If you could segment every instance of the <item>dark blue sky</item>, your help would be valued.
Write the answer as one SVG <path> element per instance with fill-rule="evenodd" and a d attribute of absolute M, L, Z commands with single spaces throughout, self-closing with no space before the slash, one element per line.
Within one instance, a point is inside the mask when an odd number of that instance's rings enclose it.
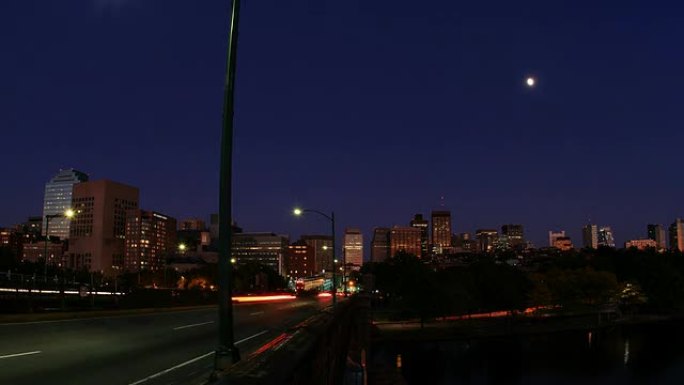
<path fill-rule="evenodd" d="M 293 219 L 289 211 L 295 205 L 336 211 L 340 227 L 360 226 L 368 239 L 372 227 L 407 223 L 413 214 L 438 207 L 442 195 L 453 215 L 456 233 L 510 222 L 525 224 L 528 238 L 543 246 L 549 229 L 565 229 L 580 244 L 580 227 L 588 220 L 613 226 L 618 241 L 644 236 L 647 222 L 669 223 L 681 215 L 684 184 L 682 169 L 684 62 L 684 10 L 678 2 L 594 1 L 507 1 L 310 0 L 306 1 L 248 0 L 243 8 L 239 54 L 234 171 L 236 220 L 247 230 L 290 233 L 327 231 L 326 222 L 317 218 Z M 0 201 L 0 224 L 9 225 L 41 212 L 44 183 L 61 168 L 74 167 L 89 173 L 93 179 L 107 178 L 141 187 L 141 206 L 179 217 L 200 216 L 216 211 L 222 94 L 229 1 L 145 0 L 54 1 L 11 0 L 0 3 L 0 140 L 2 151 Z M 538 77 L 536 89 L 523 87 L 527 75 Z"/>

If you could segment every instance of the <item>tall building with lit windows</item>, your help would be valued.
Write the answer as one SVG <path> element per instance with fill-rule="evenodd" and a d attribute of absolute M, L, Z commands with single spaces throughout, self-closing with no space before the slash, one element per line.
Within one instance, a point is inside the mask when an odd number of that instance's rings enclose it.
<path fill-rule="evenodd" d="M 432 243 L 435 249 L 439 253 L 441 253 L 443 249 L 451 247 L 451 239 L 452 235 L 451 224 L 451 215 L 450 211 L 433 211 L 431 216 L 432 218 Z"/>
<path fill-rule="evenodd" d="M 315 274 L 319 274 L 331 271 L 333 265 L 332 252 L 333 238 L 329 235 L 304 235 L 300 238 L 305 241 L 310 247 L 311 245 L 314 261 L 313 267 Z"/>
<path fill-rule="evenodd" d="M 45 184 L 42 223 L 42 234 L 57 237 L 61 239 L 65 239 L 69 237 L 70 220 L 66 218 L 60 217 L 51 218 L 48 230 L 50 234 L 46 234 L 46 215 L 61 215 L 71 208 L 73 189 L 73 185 L 88 181 L 88 175 L 80 171 L 73 169 L 66 169 L 61 171 Z"/>
<path fill-rule="evenodd" d="M 605 226 L 598 229 L 598 245 L 601 246 L 614 248 L 616 247 L 613 233 L 611 227 Z"/>
<path fill-rule="evenodd" d="M 597 249 L 599 244 L 598 239 L 598 229 L 597 225 L 589 224 L 584 226 L 582 230 L 583 242 L 583 247 L 586 248 Z"/>
<path fill-rule="evenodd" d="M 90 271 L 98 271 L 110 276 L 123 272 L 125 255 L 126 217 L 127 212 L 138 208 L 139 194 L 138 188 L 107 180 L 99 180 L 80 183 L 74 185 L 72 199 L 72 208 L 75 212 L 75 216 L 71 220 L 69 246 L 66 261 L 67 266 L 74 269 L 86 269 Z"/>
<path fill-rule="evenodd" d="M 494 252 L 495 248 L 499 241 L 499 238 L 497 230 L 491 229 L 477 229 L 476 232 L 477 246 L 478 244 L 477 251 L 481 253 L 485 253 Z"/>
<path fill-rule="evenodd" d="M 281 275 L 286 276 L 286 271 L 284 263 L 289 243 L 289 237 L 273 233 L 239 233 L 232 236 L 232 255 L 238 265 L 243 265 L 251 262 L 261 264 L 269 267 Z"/>
<path fill-rule="evenodd" d="M 420 229 L 412 227 L 404 227 L 394 226 L 390 232 L 390 257 L 394 257 L 401 252 L 411 254 L 421 258 L 421 236 Z"/>
<path fill-rule="evenodd" d="M 410 226 L 421 230 L 421 253 L 423 256 L 427 256 L 429 252 L 429 221 L 426 219 L 424 219 L 422 214 L 415 214 L 414 219 L 410 221 Z"/>
<path fill-rule="evenodd" d="M 670 249 L 679 251 L 684 253 L 684 223 L 681 218 L 677 218 L 669 227 L 670 239 Z"/>
<path fill-rule="evenodd" d="M 513 248 L 519 248 L 525 245 L 524 235 L 524 230 L 523 225 L 517 224 L 508 224 L 502 226 L 501 230 L 502 238 L 507 239 L 508 247 Z"/>
<path fill-rule="evenodd" d="M 375 228 L 373 233 L 373 237 L 371 243 L 371 262 L 384 262 L 390 255 L 390 228 Z"/>
<path fill-rule="evenodd" d="M 288 246 L 285 261 L 286 276 L 293 279 L 310 277 L 315 275 L 314 264 L 315 266 L 315 261 L 313 253 L 313 247 L 303 240 L 300 240 Z"/>
<path fill-rule="evenodd" d="M 126 218 L 125 249 L 124 270 L 134 272 L 145 270 L 153 271 L 163 269 L 167 260 L 176 249 L 176 219 L 156 212 L 137 209 L 127 211 Z"/>
<path fill-rule="evenodd" d="M 663 226 L 659 224 L 648 224 L 647 228 L 648 238 L 654 240 L 656 243 L 656 249 L 667 249 L 667 239 L 665 230 Z"/>
<path fill-rule="evenodd" d="M 350 264 L 352 268 L 357 269 L 363 265 L 363 235 L 359 229 L 351 228 L 345 229 L 344 240 L 344 260 L 349 267 Z"/>

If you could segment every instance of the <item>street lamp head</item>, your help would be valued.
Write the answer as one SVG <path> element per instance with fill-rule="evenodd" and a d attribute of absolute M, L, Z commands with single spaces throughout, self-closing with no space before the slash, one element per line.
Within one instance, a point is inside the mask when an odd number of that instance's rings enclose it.
<path fill-rule="evenodd" d="M 180 243 L 182 244 L 179 244 L 178 248 L 181 252 L 186 250 L 187 246 L 183 243 Z"/>
<path fill-rule="evenodd" d="M 234 264 L 237 262 L 236 257 L 235 259 L 234 257 L 230 259 L 230 261 L 233 265 Z"/>
<path fill-rule="evenodd" d="M 337 258 L 336 260 L 335 258 L 334 263 L 337 264 L 338 262 Z"/>
<path fill-rule="evenodd" d="M 327 245 L 323 245 L 322 248 L 324 250 L 328 250 L 328 246 Z"/>
<path fill-rule="evenodd" d="M 293 211 L 293 213 L 295 216 L 299 216 L 302 215 L 303 211 L 299 208 L 295 208 Z"/>
<path fill-rule="evenodd" d="M 68 219 L 70 219 L 74 217 L 75 215 L 75 211 L 72 209 L 67 209 L 64 214 L 64 218 L 65 217 Z"/>

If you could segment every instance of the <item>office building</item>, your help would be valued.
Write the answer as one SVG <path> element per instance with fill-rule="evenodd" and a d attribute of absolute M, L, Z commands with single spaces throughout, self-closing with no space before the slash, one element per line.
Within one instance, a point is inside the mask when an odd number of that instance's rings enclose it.
<path fill-rule="evenodd" d="M 506 224 L 501 227 L 501 234 L 503 239 L 504 237 L 509 248 L 519 249 L 524 248 L 525 244 L 524 235 L 523 225 L 517 224 Z"/>
<path fill-rule="evenodd" d="M 363 235 L 359 229 L 352 228 L 348 228 L 345 230 L 343 247 L 344 259 L 345 263 L 350 267 L 354 269 L 359 269 L 363 264 Z"/>
<path fill-rule="evenodd" d="M 606 226 L 598 229 L 598 246 L 601 246 L 615 248 L 615 242 L 613 233 L 610 226 Z"/>
<path fill-rule="evenodd" d="M 316 274 L 314 268 L 315 262 L 313 248 L 305 240 L 300 240 L 288 246 L 285 262 L 286 276 L 293 279 L 310 277 Z"/>
<path fill-rule="evenodd" d="M 45 254 L 45 246 L 44 242 L 39 242 L 37 243 L 23 243 L 21 250 L 21 261 L 34 262 L 43 262 Z M 61 241 L 55 242 L 49 241 L 47 247 L 48 261 L 61 267 L 64 261 L 64 245 Z M 42 275 L 41 271 L 40 275 Z"/>
<path fill-rule="evenodd" d="M 371 243 L 371 262 L 384 262 L 390 255 L 390 228 L 375 228 L 374 230 L 373 237 Z"/>
<path fill-rule="evenodd" d="M 549 231 L 549 247 L 555 247 L 555 243 L 556 239 L 564 237 L 566 237 L 566 235 L 565 231 L 561 231 L 557 232 Z"/>
<path fill-rule="evenodd" d="M 664 226 L 657 224 L 650 224 L 647 226 L 648 238 L 656 241 L 656 249 L 667 249 L 666 232 Z"/>
<path fill-rule="evenodd" d="M 332 248 L 333 240 L 332 236 L 326 235 L 304 235 L 300 238 L 313 248 L 314 268 L 315 274 L 320 274 L 326 272 L 330 272 L 333 266 L 333 257 L 332 259 L 333 252 Z"/>
<path fill-rule="evenodd" d="M 582 230 L 583 240 L 583 248 L 589 248 L 594 249 L 598 248 L 598 229 L 597 225 L 587 224 L 589 225 L 584 226 Z"/>
<path fill-rule="evenodd" d="M 669 230 L 670 236 L 670 249 L 679 251 L 684 253 L 684 223 L 681 218 L 677 218 L 670 226 Z"/>
<path fill-rule="evenodd" d="M 421 230 L 421 255 L 426 256 L 429 254 L 429 223 L 427 219 L 424 219 L 422 214 L 415 214 L 414 218 L 410 221 L 410 226 Z"/>
<path fill-rule="evenodd" d="M 404 227 L 394 226 L 390 232 L 390 257 L 394 257 L 399 253 L 405 253 L 414 255 L 421 258 L 421 230 L 414 227 Z"/>
<path fill-rule="evenodd" d="M 433 247 L 436 253 L 441 254 L 444 248 L 447 248 L 451 246 L 451 238 L 452 234 L 451 225 L 451 215 L 450 211 L 432 211 L 432 241 Z"/>
<path fill-rule="evenodd" d="M 101 272 L 107 276 L 111 276 L 123 271 L 125 255 L 126 216 L 127 212 L 138 208 L 139 194 L 138 188 L 107 180 L 76 183 L 73 188 L 72 207 L 76 213 L 71 222 L 68 254 L 66 258 L 66 266 L 75 269 L 84 269 Z"/>
<path fill-rule="evenodd" d="M 551 247 L 557 248 L 558 249 L 562 251 L 568 251 L 573 250 L 574 247 L 570 237 L 562 236 L 560 236 L 555 238 Z"/>
<path fill-rule="evenodd" d="M 164 268 L 167 259 L 175 253 L 177 247 L 176 230 L 176 219 L 156 212 L 136 209 L 127 211 L 126 219 L 125 250 L 124 270 L 131 272 L 146 270 L 156 271 Z"/>
<path fill-rule="evenodd" d="M 478 244 L 477 251 L 481 253 L 486 253 L 493 252 L 496 246 L 499 242 L 497 230 L 491 229 L 478 229 L 476 232 L 477 246 Z"/>
<path fill-rule="evenodd" d="M 88 176 L 84 173 L 71 168 L 64 170 L 60 170 L 45 186 L 42 222 L 42 234 L 55 237 L 62 239 L 69 238 L 70 220 L 62 216 L 67 210 L 71 208 L 72 202 L 73 186 L 79 183 L 88 182 Z M 49 225 L 49 234 L 46 234 L 46 229 L 47 221 L 45 217 L 49 215 L 60 215 L 59 217 L 51 218 Z"/>
<path fill-rule="evenodd" d="M 178 230 L 184 230 L 205 231 L 206 229 L 206 225 L 204 220 L 196 218 L 190 218 L 182 220 L 178 223 Z"/>
<path fill-rule="evenodd" d="M 235 258 L 238 265 L 243 265 L 249 263 L 257 263 L 269 267 L 281 275 L 286 274 L 284 263 L 285 255 L 289 244 L 289 240 L 287 236 L 267 232 L 259 233 L 244 233 L 234 234 L 232 238 L 232 257 Z"/>
<path fill-rule="evenodd" d="M 644 250 L 648 248 L 657 248 L 657 243 L 655 240 L 651 239 L 637 239 L 633 240 L 630 240 L 625 243 L 625 249 L 628 249 L 633 247 L 638 249 L 639 250 Z"/>

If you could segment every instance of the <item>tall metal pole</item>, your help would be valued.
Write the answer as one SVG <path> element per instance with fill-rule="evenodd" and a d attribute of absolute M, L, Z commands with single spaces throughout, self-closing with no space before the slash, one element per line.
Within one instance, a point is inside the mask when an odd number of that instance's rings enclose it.
<path fill-rule="evenodd" d="M 50 215 L 46 215 L 45 217 L 46 221 L 46 232 L 44 246 L 44 257 L 45 261 L 44 268 L 44 282 L 47 282 L 47 275 L 48 255 L 48 251 L 49 229 L 49 225 L 51 217 Z"/>
<path fill-rule="evenodd" d="M 232 296 L 232 266 L 231 262 L 232 228 L 232 169 L 234 94 L 237 44 L 238 46 L 238 31 L 240 0 L 232 0 L 232 6 L 227 58 L 227 65 L 224 91 L 223 122 L 221 146 L 219 214 L 219 250 L 220 254 L 218 264 L 219 310 L 218 335 L 219 339 L 215 357 L 215 370 L 225 370 L 232 364 L 240 360 L 239 352 L 234 343 Z"/>
<path fill-rule="evenodd" d="M 336 287 L 337 289 L 336 282 L 336 273 L 337 267 L 335 262 L 336 260 L 336 244 L 335 240 L 336 236 L 335 229 L 335 215 L 333 211 L 331 215 L 332 233 L 332 257 L 333 263 L 332 276 L 333 284 L 332 295 L 333 293 L 332 302 L 334 307 L 337 302 Z"/>

